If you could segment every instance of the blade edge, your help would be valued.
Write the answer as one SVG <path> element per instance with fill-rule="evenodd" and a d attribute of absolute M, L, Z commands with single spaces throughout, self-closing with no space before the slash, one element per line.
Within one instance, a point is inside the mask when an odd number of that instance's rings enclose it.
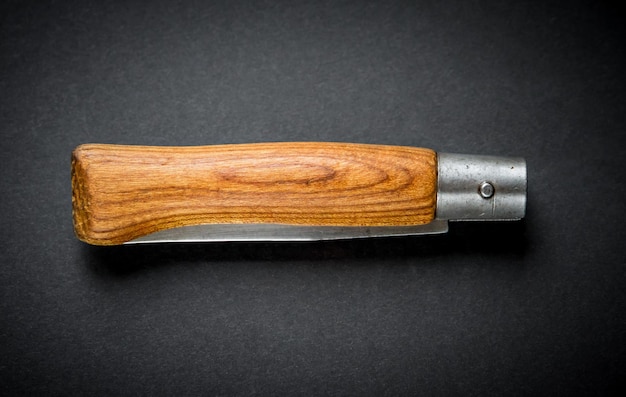
<path fill-rule="evenodd" d="M 208 224 L 187 226 L 159 231 L 124 243 L 125 244 L 160 243 L 237 242 L 293 242 L 335 240 L 418 235 L 431 234 L 442 234 L 448 231 L 448 220 L 437 220 L 425 225 L 392 227 L 388 226 L 362 227 L 324 226 L 306 226 L 279 224 Z"/>

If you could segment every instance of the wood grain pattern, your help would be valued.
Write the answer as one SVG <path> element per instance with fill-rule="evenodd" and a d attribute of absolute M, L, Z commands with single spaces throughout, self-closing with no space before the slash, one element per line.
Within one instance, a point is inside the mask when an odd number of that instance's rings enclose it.
<path fill-rule="evenodd" d="M 274 223 L 298 225 L 353 226 L 393 226 L 426 224 L 434 219 L 436 198 L 436 154 L 432 150 L 407 147 L 338 143 L 297 142 L 183 147 L 162 147 L 89 144 L 79 146 L 72 154 L 72 177 L 74 226 L 78 238 L 90 244 L 103 245 L 119 244 L 156 231 L 186 225 L 236 223 Z"/>

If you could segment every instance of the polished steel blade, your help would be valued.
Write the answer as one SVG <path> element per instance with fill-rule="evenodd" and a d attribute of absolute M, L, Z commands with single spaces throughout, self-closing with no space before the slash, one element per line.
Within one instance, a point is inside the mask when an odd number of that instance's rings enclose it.
<path fill-rule="evenodd" d="M 445 220 L 435 220 L 427 225 L 394 227 L 390 226 L 366 227 L 320 226 L 306 226 L 275 224 L 212 224 L 187 226 L 159 231 L 130 241 L 124 244 L 176 242 L 224 242 L 239 241 L 244 242 L 277 241 L 310 241 L 402 236 L 447 233 L 449 223 Z"/>

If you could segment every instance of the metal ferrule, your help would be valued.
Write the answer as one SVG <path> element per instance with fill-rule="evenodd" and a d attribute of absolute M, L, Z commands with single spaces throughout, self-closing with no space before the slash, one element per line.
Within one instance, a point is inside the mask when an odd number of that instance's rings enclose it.
<path fill-rule="evenodd" d="M 525 216 L 527 182 L 526 163 L 523 158 L 457 154 L 438 153 L 438 186 L 436 218 L 442 220 L 519 220 Z"/>

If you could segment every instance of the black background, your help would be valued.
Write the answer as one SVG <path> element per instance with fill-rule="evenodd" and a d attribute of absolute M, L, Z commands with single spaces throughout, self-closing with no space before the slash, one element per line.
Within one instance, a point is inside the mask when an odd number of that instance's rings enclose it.
<path fill-rule="evenodd" d="M 2 394 L 131 395 L 353 394 L 358 395 L 597 395 L 621 385 L 626 350 L 624 185 L 626 115 L 624 13 L 618 5 L 594 2 L 509 2 L 483 1 L 357 2 L 295 1 L 217 2 L 69 1 L 65 2 L 6 2 L 1 6 L 0 67 L 0 129 L 2 136 L 0 311 L 0 390 Z M 526 221 L 507 225 L 457 224 L 449 235 L 303 244 L 277 243 L 90 247 L 74 239 L 71 222 L 70 153 L 76 145 L 89 142 L 160 145 L 193 145 L 301 140 L 376 143 L 429 147 L 439 151 L 524 156 L 528 160 L 529 198 Z"/>

